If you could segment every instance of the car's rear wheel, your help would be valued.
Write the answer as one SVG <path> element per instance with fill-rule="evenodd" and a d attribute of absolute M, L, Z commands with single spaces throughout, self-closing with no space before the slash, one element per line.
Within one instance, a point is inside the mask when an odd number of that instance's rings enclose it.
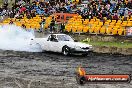
<path fill-rule="evenodd" d="M 68 46 L 64 46 L 66 47 L 63 47 L 62 51 L 63 55 L 67 56 L 68 55 L 70 54 L 70 48 Z"/>

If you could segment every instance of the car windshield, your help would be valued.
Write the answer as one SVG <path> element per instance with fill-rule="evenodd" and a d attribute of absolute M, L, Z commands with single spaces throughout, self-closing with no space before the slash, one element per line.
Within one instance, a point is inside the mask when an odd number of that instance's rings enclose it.
<path fill-rule="evenodd" d="M 75 41 L 68 35 L 57 35 L 58 42 L 59 41 Z"/>

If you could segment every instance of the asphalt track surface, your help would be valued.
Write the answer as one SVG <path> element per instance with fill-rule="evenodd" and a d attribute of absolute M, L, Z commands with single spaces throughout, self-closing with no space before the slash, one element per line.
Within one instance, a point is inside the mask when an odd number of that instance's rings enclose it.
<path fill-rule="evenodd" d="M 64 56 L 61 54 L 48 52 L 44 53 L 36 53 L 22 52 L 8 51 L 4 51 L 0 50 L 0 88 L 132 88 L 132 82 L 128 83 L 102 84 L 92 84 L 88 83 L 82 86 L 78 84 L 77 84 L 75 76 L 76 70 L 78 66 L 82 65 L 86 70 L 87 74 L 113 74 L 111 73 L 118 74 L 132 74 L 132 56 L 115 55 L 103 54 L 91 53 L 93 54 L 86 57 L 73 55 L 74 56 Z"/>

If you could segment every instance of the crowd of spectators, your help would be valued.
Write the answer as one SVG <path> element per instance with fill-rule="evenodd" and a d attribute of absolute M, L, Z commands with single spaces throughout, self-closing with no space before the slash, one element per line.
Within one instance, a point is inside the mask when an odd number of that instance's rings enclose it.
<path fill-rule="evenodd" d="M 70 13 L 71 9 L 72 9 L 76 8 L 74 7 L 75 5 L 71 3 L 67 4 L 69 3 L 56 2 L 52 3 L 54 2 L 45 1 L 41 2 L 43 1 L 38 1 L 40 2 L 36 1 L 36 0 L 31 3 L 27 2 L 25 2 L 22 0 L 20 1 L 15 4 L 13 4 L 10 12 L 10 16 L 11 18 L 16 17 L 23 17 L 25 13 L 28 19 L 29 17 L 29 19 L 36 16 L 36 14 L 38 14 L 44 16 L 48 16 L 54 13 L 65 12 L 63 13 L 68 12 Z"/>
<path fill-rule="evenodd" d="M 48 16 L 54 13 L 61 12 L 68 13 L 72 13 L 74 9 L 75 10 L 74 13 L 77 13 L 80 14 L 85 20 L 86 18 L 90 19 L 94 17 L 96 17 L 102 20 L 105 18 L 108 19 L 112 20 L 117 20 L 123 17 L 124 17 L 124 20 L 128 20 L 126 19 L 131 16 L 132 12 L 132 1 L 130 0 L 126 1 L 128 2 L 126 4 L 125 0 L 88 0 L 88 6 L 82 10 L 77 8 L 77 4 L 76 3 L 68 2 L 65 3 L 61 2 L 54 2 L 51 0 L 43 0 L 45 1 L 39 0 L 34 0 L 34 1 L 30 3 L 31 2 L 26 2 L 23 0 L 17 0 L 19 1 L 14 4 L 13 3 L 11 9 L 7 9 L 8 3 L 5 3 L 0 9 L 0 14 L 3 15 L 9 15 L 12 18 L 16 17 L 17 18 L 22 18 L 25 13 L 28 19 L 29 17 L 29 19 L 36 16 L 36 14 L 40 14 L 42 16 Z M 7 13 L 8 11 L 8 14 Z"/>
<path fill-rule="evenodd" d="M 112 0 L 101 0 L 103 1 L 99 0 L 96 0 L 92 1 L 94 0 L 89 0 L 89 2 L 87 8 L 85 8 L 82 10 L 78 9 L 77 12 L 79 14 L 81 14 L 84 19 L 88 18 L 90 19 L 94 17 L 98 17 L 96 18 L 103 20 L 103 19 L 114 20 L 118 20 L 122 18 L 123 17 L 125 18 L 122 20 L 127 20 L 127 18 L 131 16 L 132 12 L 132 1 L 130 0 L 128 0 L 127 4 L 125 1 L 126 0 L 114 0 L 116 1 Z"/>

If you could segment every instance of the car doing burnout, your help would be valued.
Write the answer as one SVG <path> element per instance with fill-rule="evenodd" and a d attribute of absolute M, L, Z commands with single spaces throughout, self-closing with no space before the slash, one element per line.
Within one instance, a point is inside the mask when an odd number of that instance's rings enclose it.
<path fill-rule="evenodd" d="M 75 54 L 75 53 L 85 55 L 89 54 L 92 50 L 92 45 L 86 44 L 79 42 L 75 41 L 71 36 L 64 34 L 50 34 L 45 38 L 35 38 L 30 40 L 32 40 L 31 44 L 39 44 L 43 51 L 49 51 L 63 53 L 64 55 Z"/>

